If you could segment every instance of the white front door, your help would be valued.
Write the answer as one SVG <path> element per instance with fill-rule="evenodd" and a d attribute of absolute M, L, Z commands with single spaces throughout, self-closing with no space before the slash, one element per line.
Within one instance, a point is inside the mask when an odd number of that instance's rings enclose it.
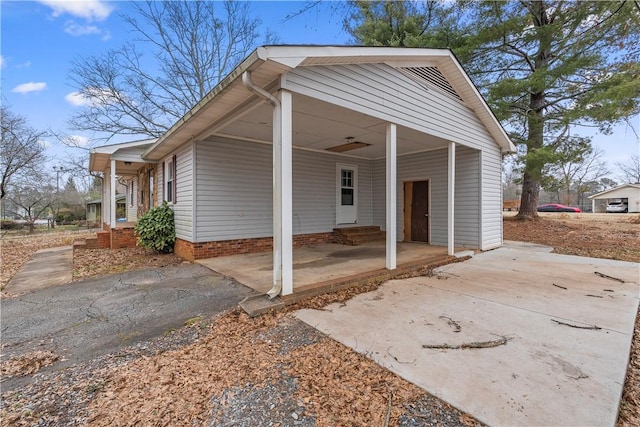
<path fill-rule="evenodd" d="M 357 166 L 342 164 L 337 164 L 337 192 L 336 215 L 336 224 L 353 224 L 357 223 Z"/>

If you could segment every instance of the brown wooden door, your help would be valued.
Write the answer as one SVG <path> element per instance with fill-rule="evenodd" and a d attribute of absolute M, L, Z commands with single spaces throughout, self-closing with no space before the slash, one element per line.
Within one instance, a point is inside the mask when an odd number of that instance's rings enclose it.
<path fill-rule="evenodd" d="M 405 198 L 409 198 L 405 204 L 410 210 L 410 215 L 407 215 L 407 219 L 410 219 L 410 233 L 408 233 L 411 241 L 429 242 L 429 181 L 414 181 L 416 182 L 405 183 Z"/>

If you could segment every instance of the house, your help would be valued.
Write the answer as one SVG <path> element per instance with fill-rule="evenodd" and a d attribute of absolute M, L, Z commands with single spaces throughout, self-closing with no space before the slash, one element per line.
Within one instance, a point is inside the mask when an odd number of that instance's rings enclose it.
<path fill-rule="evenodd" d="M 90 170 L 105 173 L 103 222 L 106 232 L 122 233 L 115 221 L 115 187 L 118 180 L 127 184 L 132 219 L 165 199 L 174 210 L 177 239 L 175 253 L 188 260 L 234 254 L 273 250 L 274 293 L 286 295 L 293 291 L 292 246 L 335 241 L 335 229 L 359 226 L 380 227 L 386 234 L 386 269 L 396 269 L 396 241 L 413 241 L 446 247 L 451 255 L 457 246 L 486 250 L 502 246 L 501 164 L 503 155 L 516 149 L 450 49 L 313 46 L 267 46 L 256 49 L 206 96 L 160 138 L 99 147 L 91 151 Z"/>
<path fill-rule="evenodd" d="M 606 206 L 609 201 L 617 200 L 621 200 L 627 204 L 628 212 L 640 213 L 640 184 L 624 184 L 588 197 L 592 200 L 592 212 L 605 212 Z"/>
<path fill-rule="evenodd" d="M 100 222 L 102 217 L 102 198 L 91 200 L 86 202 L 86 220 L 92 222 Z M 116 194 L 116 218 L 122 218 L 122 214 L 126 211 L 126 194 Z M 132 220 L 135 221 L 135 218 Z"/>

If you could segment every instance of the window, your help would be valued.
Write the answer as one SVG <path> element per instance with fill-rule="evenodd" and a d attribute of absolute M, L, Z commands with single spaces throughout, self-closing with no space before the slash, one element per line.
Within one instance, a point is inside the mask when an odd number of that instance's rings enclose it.
<path fill-rule="evenodd" d="M 353 170 L 343 169 L 341 171 L 341 204 L 344 206 L 354 206 L 354 189 L 353 174 Z"/>
<path fill-rule="evenodd" d="M 174 155 L 170 160 L 166 162 L 165 172 L 166 180 L 165 178 L 166 186 L 166 199 L 168 202 L 177 203 L 177 196 L 176 191 L 177 187 L 176 182 L 176 156 Z"/>
<path fill-rule="evenodd" d="M 148 171 L 149 193 L 148 191 L 149 197 L 149 208 L 152 208 L 154 205 L 154 195 L 155 197 L 154 188 L 154 169 L 152 169 Z"/>

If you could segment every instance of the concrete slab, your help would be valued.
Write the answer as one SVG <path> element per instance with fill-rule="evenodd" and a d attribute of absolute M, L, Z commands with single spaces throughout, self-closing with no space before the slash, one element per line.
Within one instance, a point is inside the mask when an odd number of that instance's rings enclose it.
<path fill-rule="evenodd" d="M 317 283 L 368 272 L 385 268 L 385 242 L 373 242 L 359 246 L 349 246 L 337 244 L 321 244 L 294 248 L 293 259 L 293 268 L 294 290 Z M 265 293 L 271 289 L 273 281 L 272 265 L 272 252 L 227 256 L 200 260 L 196 262 L 224 275 L 233 278 L 260 293 Z M 408 243 L 404 242 L 397 245 L 397 261 L 398 265 L 424 259 L 447 255 L 447 248 L 418 243 Z"/>
<path fill-rule="evenodd" d="M 71 282 L 72 278 L 73 262 L 73 255 L 72 246 L 64 246 L 39 250 L 32 257 L 13 277 L 6 285 L 6 292 L 13 294 L 21 294 L 48 287 Z"/>
<path fill-rule="evenodd" d="M 372 293 L 360 295 L 343 305 L 335 304 L 322 310 L 301 310 L 295 315 L 303 321 L 371 358 L 383 366 L 490 425 L 548 426 L 552 425 L 615 426 L 628 360 L 634 322 L 638 307 L 640 264 L 546 253 L 538 248 L 510 248 L 506 247 L 477 255 L 466 262 L 443 266 L 435 277 L 422 277 L 388 282 Z M 508 338 L 506 344 L 491 348 L 471 349 L 427 349 L 423 345 L 456 345 L 500 340 L 501 336 Z M 602 329 L 582 329 L 557 323 L 553 320 L 576 326 L 596 326 Z M 595 271 L 620 279 L 626 283 L 597 276 Z"/>
<path fill-rule="evenodd" d="M 251 295 L 240 301 L 239 306 L 251 317 L 256 317 L 263 314 L 283 309 L 285 306 L 284 302 L 278 298 L 270 299 L 266 294 L 259 294 L 257 295 Z"/>

